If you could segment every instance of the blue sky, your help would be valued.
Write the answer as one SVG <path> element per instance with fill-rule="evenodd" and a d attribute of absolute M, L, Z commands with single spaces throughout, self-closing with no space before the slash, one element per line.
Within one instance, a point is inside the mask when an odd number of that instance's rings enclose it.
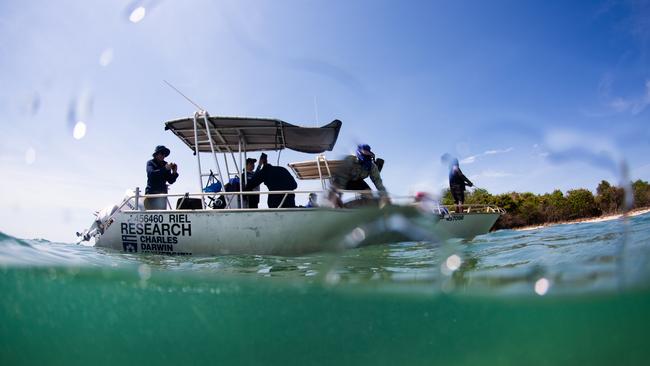
<path fill-rule="evenodd" d="M 357 143 L 368 143 L 387 163 L 384 172 L 385 186 L 394 193 L 406 194 L 421 190 L 436 192 L 446 185 L 446 169 L 438 159 L 446 151 L 459 157 L 463 171 L 478 185 L 492 192 L 529 191 L 539 193 L 585 187 L 593 190 L 601 179 L 619 182 L 621 163 L 628 165 L 630 178 L 650 180 L 650 1 L 473 1 L 142 1 L 0 1 L 0 162 L 3 173 L 1 194 L 0 230 L 19 237 L 72 241 L 74 231 L 87 227 L 93 211 L 120 199 L 127 188 L 146 185 L 144 166 L 156 144 L 171 147 L 170 160 L 178 162 L 181 175 L 172 192 L 197 191 L 196 163 L 189 149 L 163 130 L 163 121 L 191 115 L 195 109 L 162 82 L 169 80 L 214 115 L 274 117 L 296 124 L 314 126 L 340 118 L 344 125 L 332 158 L 351 152 Z M 309 155 L 284 152 L 280 163 L 307 160 Z M 147 10 L 141 21 L 134 23 L 128 18 L 138 6 Z M 73 128 L 81 120 L 87 128 L 82 139 L 73 138 Z"/>

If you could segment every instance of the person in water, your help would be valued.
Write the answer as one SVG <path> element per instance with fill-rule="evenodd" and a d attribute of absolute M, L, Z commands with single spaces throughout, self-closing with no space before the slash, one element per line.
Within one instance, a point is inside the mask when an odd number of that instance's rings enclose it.
<path fill-rule="evenodd" d="M 456 206 L 456 212 L 462 212 L 463 208 L 462 208 L 465 198 L 464 193 L 466 189 L 466 185 L 472 188 L 473 183 L 466 177 L 460 169 L 458 160 L 446 154 L 442 158 L 443 162 L 445 161 L 449 163 L 449 182 L 450 190 Z"/>
<path fill-rule="evenodd" d="M 260 158 L 257 171 L 247 183 L 244 190 L 251 191 L 263 183 L 266 185 L 269 191 L 292 191 L 297 188 L 297 184 L 295 180 L 288 170 L 282 167 L 272 165 L 268 163 L 266 154 L 262 154 Z M 268 194 L 267 204 L 269 208 L 279 208 L 281 203 L 283 208 L 295 207 L 295 194 L 287 194 L 285 199 L 285 194 Z"/>
<path fill-rule="evenodd" d="M 170 155 L 170 150 L 162 145 L 158 145 L 152 154 L 153 158 L 146 163 L 147 183 L 145 194 L 168 194 L 168 187 L 167 183 L 172 184 L 176 181 L 179 175 L 177 171 L 177 164 L 165 162 L 165 158 Z M 167 197 L 159 197 L 157 198 L 148 198 L 144 200 L 145 209 L 150 210 L 165 210 L 167 206 Z"/>
<path fill-rule="evenodd" d="M 388 202 L 387 191 L 383 184 L 379 168 L 375 160 L 375 154 L 371 151 L 371 147 L 366 144 L 360 144 L 357 148 L 355 157 L 351 155 L 346 157 L 341 167 L 336 170 L 331 181 L 331 186 L 330 199 L 337 208 L 342 206 L 340 195 L 335 191 L 340 190 L 370 190 L 368 184 L 364 182 L 365 178 L 369 177 L 379 192 L 383 203 Z"/>

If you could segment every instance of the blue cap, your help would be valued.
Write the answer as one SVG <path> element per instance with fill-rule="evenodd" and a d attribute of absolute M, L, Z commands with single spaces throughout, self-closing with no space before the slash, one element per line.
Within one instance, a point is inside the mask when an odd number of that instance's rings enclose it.
<path fill-rule="evenodd" d="M 367 144 L 359 144 L 358 147 L 359 150 L 364 150 L 366 151 L 371 152 L 371 147 Z"/>

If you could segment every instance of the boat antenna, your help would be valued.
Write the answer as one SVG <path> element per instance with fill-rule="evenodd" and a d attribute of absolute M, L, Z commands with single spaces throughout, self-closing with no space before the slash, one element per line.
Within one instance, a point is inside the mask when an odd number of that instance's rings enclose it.
<path fill-rule="evenodd" d="M 318 107 L 317 100 L 316 96 L 314 95 L 313 99 L 314 103 L 314 108 L 316 120 L 316 125 L 320 124 L 319 123 Z"/>
<path fill-rule="evenodd" d="M 204 111 L 204 109 L 184 94 L 178 89 L 170 83 L 167 81 L 163 79 L 164 82 L 170 87 L 178 93 L 193 105 L 199 110 L 202 111 Z"/>

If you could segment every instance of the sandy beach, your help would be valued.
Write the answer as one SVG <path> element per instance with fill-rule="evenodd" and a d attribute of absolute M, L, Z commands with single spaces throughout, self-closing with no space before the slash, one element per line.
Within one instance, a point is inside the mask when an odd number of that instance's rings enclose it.
<path fill-rule="evenodd" d="M 558 225 L 572 224 L 583 223 L 590 223 L 607 221 L 616 220 L 622 218 L 625 214 L 619 213 L 617 214 L 605 215 L 597 217 L 589 218 L 578 219 L 559 222 L 548 223 L 541 225 L 537 225 L 521 227 L 512 229 L 518 231 L 525 231 L 538 229 Z M 627 216 L 630 217 L 641 215 L 650 212 L 650 208 L 646 208 L 633 209 L 627 213 Z"/>

